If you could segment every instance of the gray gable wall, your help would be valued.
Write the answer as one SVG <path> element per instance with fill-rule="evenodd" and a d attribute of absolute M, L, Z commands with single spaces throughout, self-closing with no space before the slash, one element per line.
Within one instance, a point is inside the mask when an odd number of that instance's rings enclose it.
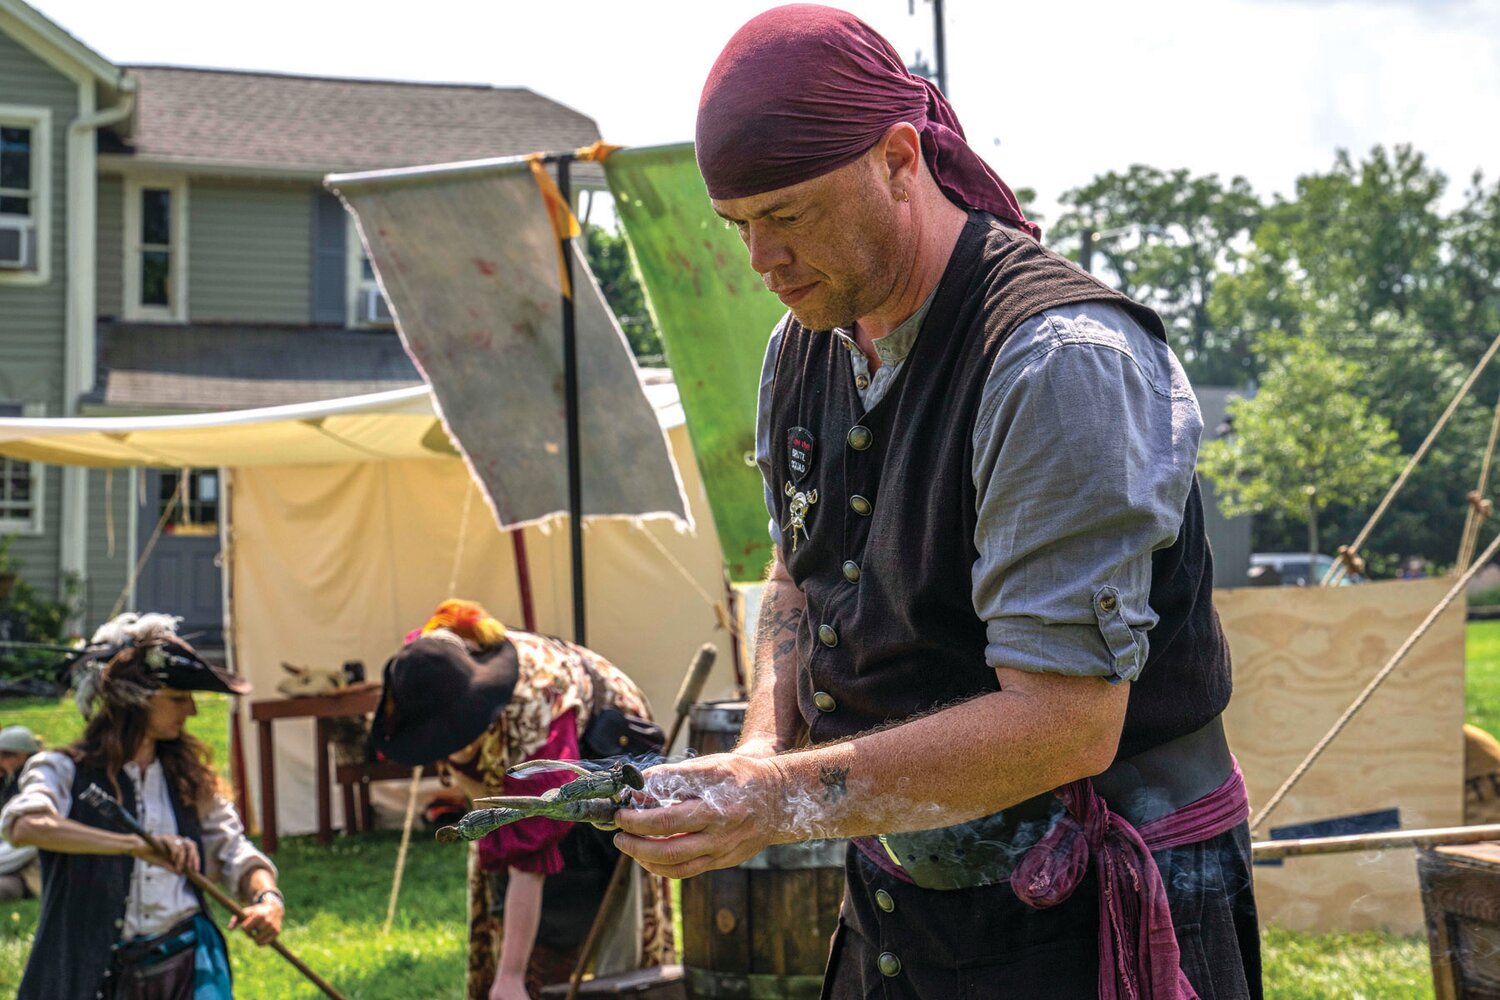
<path fill-rule="evenodd" d="M 50 281 L 41 287 L 0 284 L 0 400 L 45 404 L 49 416 L 63 414 L 63 368 L 65 344 L 65 306 L 68 269 L 66 254 L 67 211 L 66 140 L 68 125 L 78 114 L 78 86 L 0 31 L 0 103 L 25 106 L 43 106 L 51 109 L 50 190 Z M 24 577 L 46 594 L 55 591 L 58 579 L 58 533 L 61 486 L 59 469 L 47 468 L 45 489 L 44 536 L 17 538 L 10 553 L 24 563 Z"/>
<path fill-rule="evenodd" d="M 100 317 L 117 317 L 123 315 L 123 182 L 119 176 L 100 175 L 97 182 L 96 265 L 96 310 Z"/>
<path fill-rule="evenodd" d="M 188 189 L 188 315 L 191 322 L 223 322 L 308 324 L 311 318 L 312 247 L 312 218 L 316 188 L 308 184 L 277 184 L 191 180 Z"/>

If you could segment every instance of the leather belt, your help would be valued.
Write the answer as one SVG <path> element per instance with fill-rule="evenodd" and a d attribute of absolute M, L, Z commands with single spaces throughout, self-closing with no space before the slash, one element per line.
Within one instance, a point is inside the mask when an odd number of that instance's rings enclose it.
<path fill-rule="evenodd" d="M 1064 807 L 1050 791 L 998 813 L 966 823 L 932 830 L 883 835 L 878 838 L 892 860 L 920 887 L 941 890 L 962 889 L 1006 881 L 1023 854 L 1044 835 Z M 1220 718 L 1216 718 L 1196 731 L 1114 763 L 1108 770 L 1092 779 L 1094 787 L 1110 808 L 1135 826 L 1163 817 L 1213 792 L 1229 777 L 1233 764 Z"/>

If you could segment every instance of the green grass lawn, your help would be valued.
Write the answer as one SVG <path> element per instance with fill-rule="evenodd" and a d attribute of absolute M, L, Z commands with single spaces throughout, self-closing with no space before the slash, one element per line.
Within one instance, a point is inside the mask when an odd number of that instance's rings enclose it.
<path fill-rule="evenodd" d="M 465 961 L 464 855 L 461 848 L 438 845 L 425 835 L 413 838 L 396 925 L 387 937 L 381 933 L 399 835 L 382 831 L 320 847 L 309 838 L 284 838 L 276 858 L 289 904 L 284 943 L 353 1000 L 426 1000 L 461 996 Z M 1433 996 L 1425 939 L 1373 933 L 1304 935 L 1269 927 L 1263 937 L 1266 995 L 1271 1000 L 1424 1000 Z M 250 1000 L 311 1000 L 322 995 L 276 954 L 232 934 L 231 951 L 239 995 Z M 1467 719 L 1500 734 L 1500 623 L 1472 623 L 1468 630 Z M 15 993 L 38 915 L 36 902 L 0 904 L 0 997 Z M 0 724 L 26 724 L 53 746 L 68 742 L 80 731 L 79 716 L 69 701 L 32 700 L 0 702 Z M 209 695 L 199 697 L 201 714 L 189 724 L 192 731 L 211 745 L 220 770 L 227 772 L 227 698 Z"/>
<path fill-rule="evenodd" d="M 1469 623 L 1466 635 L 1466 721 L 1481 728 L 1494 735 L 1500 736 L 1500 621 L 1483 621 Z"/>

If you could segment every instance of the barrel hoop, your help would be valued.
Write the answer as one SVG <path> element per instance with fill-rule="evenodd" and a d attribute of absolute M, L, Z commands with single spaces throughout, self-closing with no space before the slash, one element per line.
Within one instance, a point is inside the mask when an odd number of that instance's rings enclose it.
<path fill-rule="evenodd" d="M 732 708 L 719 705 L 715 703 L 698 703 L 690 710 L 690 727 L 695 730 L 717 733 L 731 733 L 738 735 L 743 725 L 745 711 L 742 704 Z"/>

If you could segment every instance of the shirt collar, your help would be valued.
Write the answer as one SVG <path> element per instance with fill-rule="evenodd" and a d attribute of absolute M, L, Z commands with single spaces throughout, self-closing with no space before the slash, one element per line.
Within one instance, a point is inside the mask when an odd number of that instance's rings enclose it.
<path fill-rule="evenodd" d="M 886 335 L 873 341 L 873 345 L 883 365 L 893 366 L 901 363 L 910 354 L 936 293 L 935 288 L 918 310 Z M 839 328 L 834 331 L 848 349 L 853 350 L 856 346 L 851 329 Z"/>

